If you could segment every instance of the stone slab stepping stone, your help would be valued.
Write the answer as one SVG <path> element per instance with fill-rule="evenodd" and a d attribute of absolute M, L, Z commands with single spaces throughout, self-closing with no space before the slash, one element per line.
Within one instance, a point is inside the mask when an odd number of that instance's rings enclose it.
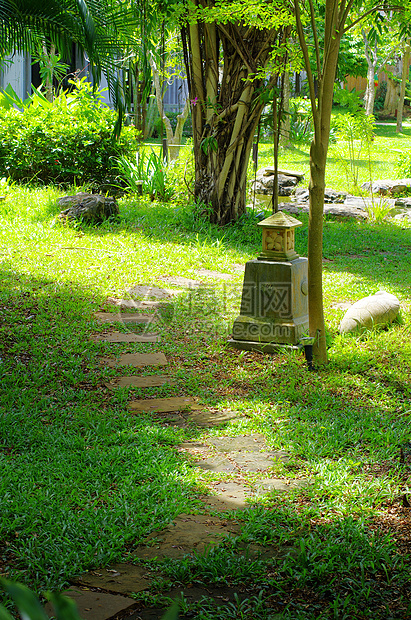
<path fill-rule="evenodd" d="M 113 298 L 108 298 L 107 303 L 118 306 L 121 310 L 122 308 L 129 309 L 160 309 L 164 307 L 164 303 L 158 301 L 142 300 L 144 301 L 129 300 Z"/>
<path fill-rule="evenodd" d="M 242 450 L 252 452 L 258 452 L 267 448 L 266 447 L 264 435 L 260 434 L 252 434 L 254 435 L 249 435 L 229 437 L 220 437 L 208 439 L 206 442 L 216 447 L 219 451 L 226 452 L 230 452 Z"/>
<path fill-rule="evenodd" d="M 152 375 L 148 376 L 128 376 L 116 378 L 105 385 L 111 389 L 118 387 L 135 387 L 139 388 L 152 387 L 162 386 L 168 384 L 172 385 L 174 382 L 172 378 L 168 376 L 164 375 Z"/>
<path fill-rule="evenodd" d="M 180 558 L 195 551 L 200 552 L 211 545 L 221 544 L 226 536 L 239 534 L 241 528 L 238 523 L 204 515 L 195 515 L 181 514 L 165 529 L 160 532 L 150 534 L 146 541 L 149 546 L 140 545 L 133 553 L 134 556 L 145 560 L 156 558 Z"/>
<path fill-rule="evenodd" d="M 246 498 L 251 496 L 251 490 L 244 485 L 238 482 L 218 482 L 213 484 L 213 491 L 217 494 L 212 496 L 208 496 L 202 499 L 202 500 L 207 507 L 217 511 L 237 510 L 246 508 L 248 505 Z"/>
<path fill-rule="evenodd" d="M 230 280 L 233 276 L 232 274 L 228 274 L 202 268 L 194 270 L 196 271 L 194 272 L 200 275 L 211 278 L 219 279 L 224 280 Z"/>
<path fill-rule="evenodd" d="M 136 285 L 127 290 L 127 294 L 131 296 L 140 297 L 160 299 L 169 299 L 180 294 L 183 291 L 176 291 L 172 289 L 165 289 L 158 287 L 146 285 Z M 143 301 L 148 301 L 148 298 Z"/>
<path fill-rule="evenodd" d="M 181 411 L 190 408 L 191 405 L 195 404 L 194 398 L 186 397 L 173 397 L 169 398 L 164 398 L 143 400 L 139 400 L 129 403 L 128 408 L 133 412 L 155 412 L 159 413 L 162 412 L 166 413 L 176 411 Z"/>
<path fill-rule="evenodd" d="M 177 428 L 183 428 L 187 427 L 187 422 L 185 417 L 180 413 L 167 412 L 165 413 L 161 413 L 157 415 L 153 415 L 154 420 L 158 421 L 163 426 L 169 426 Z"/>
<path fill-rule="evenodd" d="M 141 353 L 136 353 L 134 354 L 124 354 L 119 356 L 119 358 L 102 358 L 100 361 L 101 364 L 114 368 L 119 366 L 130 365 L 135 367 L 150 366 L 163 366 L 168 364 L 167 359 L 163 353 L 153 353 L 149 354 Z"/>
<path fill-rule="evenodd" d="M 125 313 L 96 312 L 94 315 L 98 320 L 104 323 L 120 322 L 125 323 L 146 323 L 144 324 L 155 322 L 156 318 L 154 314 Z"/>
<path fill-rule="evenodd" d="M 107 590 L 113 592 L 121 594 L 129 594 L 146 590 L 151 587 L 152 578 L 145 567 L 122 563 L 117 563 L 104 568 L 87 572 L 74 581 L 78 585 Z"/>
<path fill-rule="evenodd" d="M 124 343 L 130 343 L 159 342 L 162 338 L 157 334 L 139 334 L 118 332 L 114 332 L 109 334 L 101 334 L 92 336 L 91 339 L 96 342 Z"/>
<path fill-rule="evenodd" d="M 208 471 L 219 472 L 223 473 L 228 472 L 232 472 L 237 470 L 236 466 L 230 461 L 224 457 L 220 455 L 212 456 L 200 460 L 194 463 L 195 466 Z"/>
<path fill-rule="evenodd" d="M 159 278 L 168 284 L 174 286 L 182 287 L 195 288 L 201 286 L 200 282 L 195 280 L 180 276 L 172 276 L 166 277 Z"/>
<path fill-rule="evenodd" d="M 206 440 L 207 442 L 217 448 L 218 450 L 227 454 L 242 468 L 250 472 L 263 471 L 272 467 L 275 461 L 280 461 L 287 462 L 290 458 L 288 454 L 284 451 L 273 451 L 268 449 L 264 441 L 264 436 L 260 434 L 232 437 L 220 437 Z"/>
<path fill-rule="evenodd" d="M 272 467 L 273 467 L 273 461 L 278 460 L 285 460 L 279 456 L 275 456 L 271 453 L 253 453 L 231 452 L 230 455 L 239 466 L 249 472 L 253 472 L 264 471 Z"/>
<path fill-rule="evenodd" d="M 80 617 L 84 620 L 110 620 L 116 618 L 118 614 L 136 606 L 136 601 L 130 598 L 122 596 L 88 590 L 84 590 L 77 588 L 71 588 L 61 594 L 69 597 L 75 601 L 79 612 Z M 45 608 L 47 613 L 52 614 L 53 607 L 49 602 Z"/>
<path fill-rule="evenodd" d="M 194 422 L 197 426 L 207 428 L 217 425 L 225 423 L 233 419 L 236 419 L 240 417 L 234 412 L 229 411 L 223 412 L 214 412 L 206 410 L 201 411 L 194 411 L 189 414 L 188 420 Z"/>
<path fill-rule="evenodd" d="M 287 480 L 275 478 L 268 478 L 259 481 L 256 485 L 255 489 L 257 494 L 265 494 L 273 491 L 286 492 L 296 488 L 304 488 L 309 484 L 309 480 Z"/>

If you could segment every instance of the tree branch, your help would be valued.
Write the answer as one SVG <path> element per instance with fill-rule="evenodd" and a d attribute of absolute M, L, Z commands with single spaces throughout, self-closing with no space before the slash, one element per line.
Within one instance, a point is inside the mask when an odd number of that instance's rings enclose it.
<path fill-rule="evenodd" d="M 311 70 L 309 53 L 307 44 L 305 38 L 302 24 L 300 8 L 299 7 L 299 0 L 293 0 L 296 22 L 296 27 L 299 40 L 304 59 L 304 62 L 307 75 L 307 79 L 309 87 L 310 98 L 313 116 L 314 129 L 317 137 L 320 137 L 320 127 L 315 98 L 315 91 L 313 75 Z"/>
<path fill-rule="evenodd" d="M 313 0 L 309 0 L 310 12 L 311 23 L 314 41 L 315 53 L 316 62 L 317 68 L 317 73 L 319 77 L 321 74 L 321 65 L 320 50 L 319 46 L 318 35 L 315 20 L 314 8 L 313 4 Z"/>
<path fill-rule="evenodd" d="M 229 32 L 221 22 L 218 26 L 219 28 L 230 42 L 241 58 L 246 66 L 249 72 L 249 73 L 253 73 L 253 69 L 252 69 L 242 51 L 237 43 L 232 37 Z"/>

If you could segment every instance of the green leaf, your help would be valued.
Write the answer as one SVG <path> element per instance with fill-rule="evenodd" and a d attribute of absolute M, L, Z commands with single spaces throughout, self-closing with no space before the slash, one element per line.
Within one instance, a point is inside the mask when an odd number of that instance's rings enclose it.
<path fill-rule="evenodd" d="M 0 579 L 0 583 L 11 597 L 15 603 L 23 620 L 49 620 L 44 611 L 40 603 L 36 597 L 26 586 L 3 579 Z"/>
<path fill-rule="evenodd" d="M 75 603 L 73 600 L 58 593 L 47 593 L 48 600 L 52 602 L 54 607 L 57 620 L 81 620 Z"/>
<path fill-rule="evenodd" d="M 13 620 L 12 616 L 10 615 L 4 607 L 0 605 L 0 620 Z"/>
<path fill-rule="evenodd" d="M 176 600 L 173 604 L 166 612 L 163 616 L 161 620 L 178 620 L 179 616 L 179 605 L 177 601 Z"/>

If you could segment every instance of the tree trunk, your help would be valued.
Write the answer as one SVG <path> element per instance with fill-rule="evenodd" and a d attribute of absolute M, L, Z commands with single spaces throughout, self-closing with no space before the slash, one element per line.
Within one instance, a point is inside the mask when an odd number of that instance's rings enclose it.
<path fill-rule="evenodd" d="M 363 28 L 362 33 L 364 44 L 365 56 L 367 63 L 367 84 L 364 97 L 364 102 L 365 112 L 367 116 L 373 114 L 375 98 L 375 93 L 376 89 L 375 84 L 375 74 L 378 62 L 377 51 L 377 40 L 375 40 L 374 46 L 372 49 L 371 47 L 364 29 Z"/>
<path fill-rule="evenodd" d="M 290 75 L 288 71 L 284 75 L 283 103 L 284 119 L 281 126 L 280 146 L 287 148 L 290 144 L 290 117 L 289 113 L 290 91 Z"/>
<path fill-rule="evenodd" d="M 365 111 L 367 116 L 373 114 L 375 98 L 375 92 L 376 90 L 374 81 L 375 75 L 375 66 L 373 62 L 368 68 L 367 73 L 367 84 L 364 97 Z"/>
<path fill-rule="evenodd" d="M 157 107 L 155 99 L 154 89 L 152 87 L 152 91 L 146 108 L 145 122 L 144 129 L 144 140 L 149 139 L 152 135 L 155 127 L 156 115 L 156 109 Z"/>
<path fill-rule="evenodd" d="M 297 30 L 305 64 L 314 124 L 314 137 L 310 150 L 310 181 L 309 185 L 310 203 L 308 239 L 308 290 L 309 324 L 310 335 L 314 338 L 313 355 L 316 364 L 325 364 L 327 360 L 326 336 L 323 307 L 322 266 L 324 194 L 327 152 L 328 152 L 334 84 L 339 50 L 344 27 L 345 3 L 339 4 L 339 0 L 326 0 L 325 9 L 324 51 L 322 56 L 315 23 L 314 5 L 310 1 L 311 22 L 314 39 L 314 49 L 316 64 L 316 75 L 311 69 L 310 54 L 301 17 L 299 0 L 294 0 Z"/>
<path fill-rule="evenodd" d="M 387 115 L 393 115 L 398 108 L 398 83 L 389 76 L 387 76 L 387 89 L 385 97 L 384 104 L 383 113 Z"/>
<path fill-rule="evenodd" d="M 409 39 L 406 43 L 404 52 L 402 58 L 402 73 L 401 80 L 400 93 L 398 105 L 397 117 L 396 132 L 398 133 L 402 133 L 402 128 L 403 114 L 406 86 L 408 78 L 409 72 L 409 67 L 411 52 L 410 48 Z"/>
<path fill-rule="evenodd" d="M 56 48 L 54 44 L 50 44 L 50 52 L 45 41 L 43 44 L 43 60 L 44 66 L 46 70 L 45 77 L 45 94 L 44 92 L 45 97 L 49 102 L 53 102 L 54 97 L 53 80 L 54 75 L 53 68 L 53 62 L 52 62 L 56 52 Z"/>
<path fill-rule="evenodd" d="M 310 150 L 310 178 L 309 189 L 310 201 L 308 243 L 308 295 L 310 336 L 315 337 L 313 352 L 316 363 L 327 363 L 327 358 L 323 301 L 322 267 L 323 251 L 323 226 L 326 158 L 328 146 L 323 140 L 318 145 L 314 137 Z"/>
<path fill-rule="evenodd" d="M 387 69 L 387 90 L 385 98 L 384 103 L 383 113 L 389 115 L 395 115 L 398 109 L 399 101 L 399 96 L 400 92 L 399 81 L 401 77 L 401 64 L 398 58 L 393 66 L 392 64 L 389 73 Z"/>
<path fill-rule="evenodd" d="M 284 31 L 262 29 L 237 23 L 207 23 L 197 22 L 183 27 L 182 36 L 192 111 L 195 166 L 195 182 L 194 191 L 196 202 L 203 205 L 211 221 L 223 225 L 236 220 L 245 212 L 247 169 L 254 136 L 264 105 L 261 95 L 263 89 L 272 87 L 275 78 L 265 80 L 255 75 L 257 71 L 267 66 L 273 45 L 276 41 L 280 44 Z M 196 7 L 214 4 L 211 0 L 195 0 Z M 223 54 L 223 67 L 218 67 L 221 50 Z"/>
<path fill-rule="evenodd" d="M 153 53 L 150 51 L 148 55 L 149 62 L 152 70 L 153 78 L 155 89 L 157 105 L 160 116 L 162 119 L 165 127 L 168 147 L 173 147 L 169 148 L 170 160 L 174 160 L 178 158 L 184 125 L 189 113 L 189 101 L 187 97 L 182 113 L 177 116 L 177 125 L 174 133 L 169 119 L 164 112 L 162 101 L 162 94 L 163 90 L 160 81 L 160 77 L 157 65 L 155 61 Z"/>

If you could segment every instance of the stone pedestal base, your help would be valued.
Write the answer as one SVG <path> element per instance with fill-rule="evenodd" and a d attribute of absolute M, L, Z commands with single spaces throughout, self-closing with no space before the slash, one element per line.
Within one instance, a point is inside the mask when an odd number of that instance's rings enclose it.
<path fill-rule="evenodd" d="M 233 325 L 233 339 L 229 344 L 240 343 L 251 343 L 261 348 L 264 343 L 275 346 L 277 350 L 279 345 L 297 346 L 300 340 L 308 331 L 308 297 L 307 266 L 308 262 L 306 258 L 299 258 L 285 262 L 263 260 L 250 261 L 246 264 L 240 313 Z"/>
<path fill-rule="evenodd" d="M 301 351 L 304 347 L 301 345 L 290 345 L 271 343 L 267 343 L 248 341 L 242 341 L 233 339 L 229 339 L 228 343 L 230 347 L 234 348 L 238 350 L 253 351 L 257 351 L 261 353 L 278 353 L 282 351 Z"/>

